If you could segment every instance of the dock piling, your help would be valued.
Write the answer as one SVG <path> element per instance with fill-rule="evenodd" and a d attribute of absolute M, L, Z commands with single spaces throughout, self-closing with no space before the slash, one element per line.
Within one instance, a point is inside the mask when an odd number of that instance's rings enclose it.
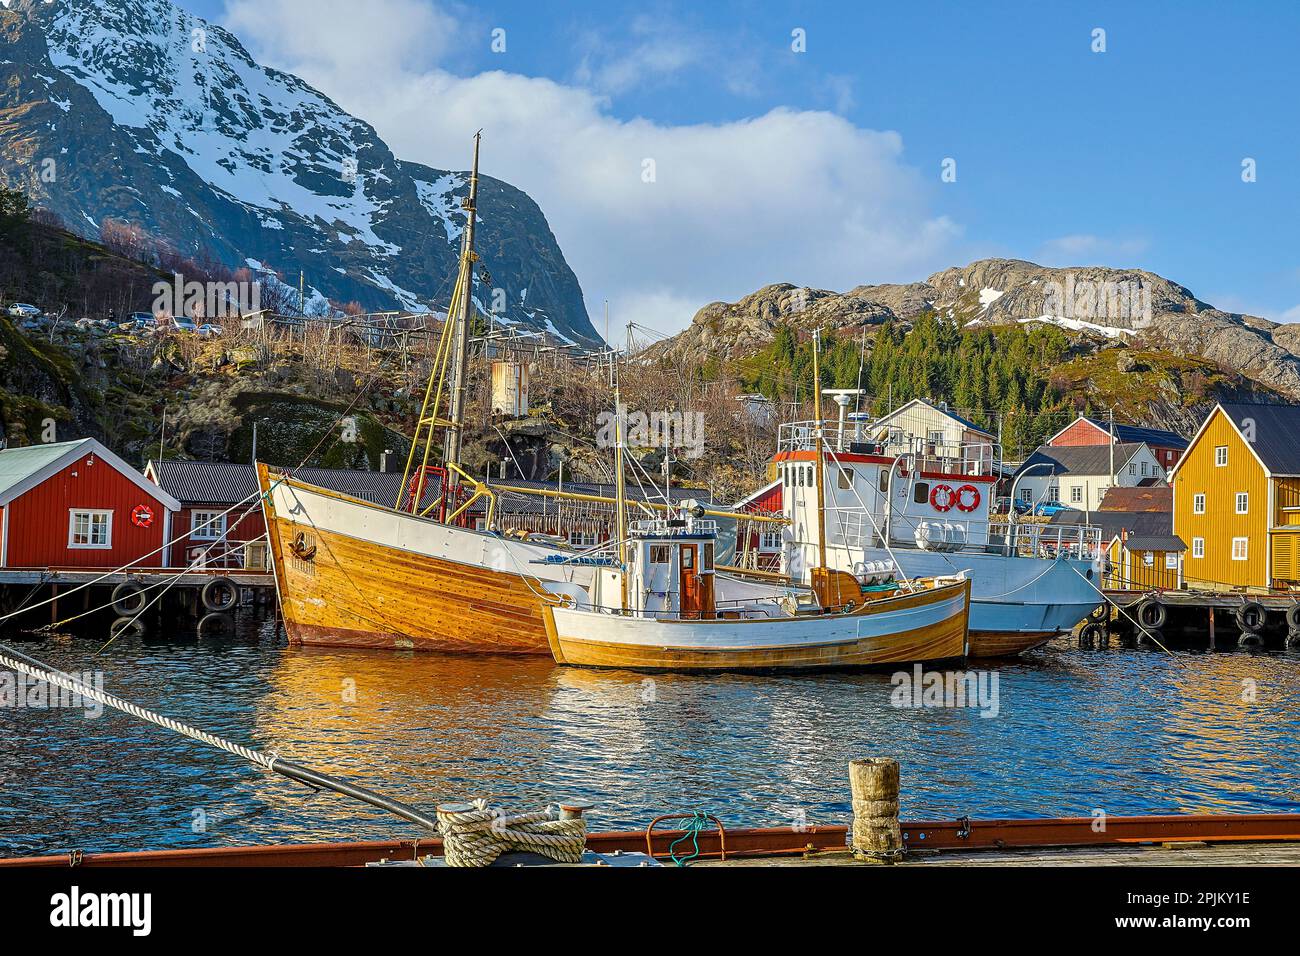
<path fill-rule="evenodd" d="M 849 770 L 853 810 L 852 845 L 855 856 L 864 861 L 880 863 L 891 863 L 903 859 L 904 853 L 899 816 L 899 789 L 900 771 L 899 762 L 891 758 L 866 758 L 849 761 Z"/>

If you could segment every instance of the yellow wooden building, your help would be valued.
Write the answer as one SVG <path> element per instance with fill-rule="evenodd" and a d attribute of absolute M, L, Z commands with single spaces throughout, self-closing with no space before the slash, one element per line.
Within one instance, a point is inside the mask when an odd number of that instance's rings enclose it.
<path fill-rule="evenodd" d="M 1186 543 L 1183 574 L 1187 587 L 1208 589 L 1300 587 L 1300 406 L 1222 403 L 1211 412 L 1171 474 L 1174 499 L 1174 533 Z"/>

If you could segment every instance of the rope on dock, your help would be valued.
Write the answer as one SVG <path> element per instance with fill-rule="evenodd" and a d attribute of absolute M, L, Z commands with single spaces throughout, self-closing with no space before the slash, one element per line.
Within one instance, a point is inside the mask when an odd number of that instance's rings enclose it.
<path fill-rule="evenodd" d="M 514 851 L 536 852 L 560 863 L 579 863 L 586 844 L 586 823 L 582 817 L 563 818 L 552 808 L 508 816 L 501 808 L 490 807 L 484 798 L 468 803 L 443 804 L 437 808 L 437 821 L 443 840 L 444 859 L 450 867 L 483 867 L 489 865 L 505 852 Z"/>

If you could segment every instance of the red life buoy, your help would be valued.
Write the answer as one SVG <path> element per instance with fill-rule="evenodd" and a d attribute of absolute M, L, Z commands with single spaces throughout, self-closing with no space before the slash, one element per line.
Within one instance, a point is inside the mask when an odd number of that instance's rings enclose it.
<path fill-rule="evenodd" d="M 148 528 L 152 525 L 154 518 L 154 512 L 149 506 L 142 504 L 135 507 L 131 513 L 131 520 L 134 525 L 141 528 Z"/>
<path fill-rule="evenodd" d="M 960 511 L 968 513 L 974 511 L 980 504 L 981 496 L 978 488 L 971 484 L 965 484 L 956 491 L 956 506 Z"/>
<path fill-rule="evenodd" d="M 937 484 L 932 488 L 929 498 L 931 504 L 937 511 L 946 512 L 950 510 L 954 503 L 954 494 L 953 490 L 949 485 L 943 484 Z"/>

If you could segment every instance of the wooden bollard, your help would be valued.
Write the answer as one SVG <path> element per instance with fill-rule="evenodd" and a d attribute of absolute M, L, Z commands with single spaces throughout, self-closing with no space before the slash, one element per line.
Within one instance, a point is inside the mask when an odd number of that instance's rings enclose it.
<path fill-rule="evenodd" d="M 849 761 L 853 813 L 852 844 L 855 855 L 862 859 L 877 862 L 892 862 L 903 858 L 904 852 L 899 817 L 899 790 L 900 770 L 898 761 L 890 758 L 869 758 Z"/>

